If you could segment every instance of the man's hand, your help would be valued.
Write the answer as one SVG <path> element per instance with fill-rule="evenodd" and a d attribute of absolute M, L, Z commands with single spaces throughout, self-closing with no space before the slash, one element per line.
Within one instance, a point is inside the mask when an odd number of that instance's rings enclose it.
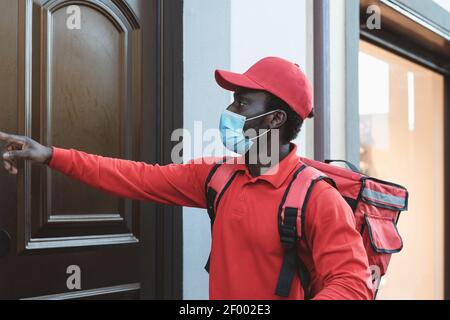
<path fill-rule="evenodd" d="M 17 163 L 18 160 L 29 160 L 36 164 L 44 165 L 50 162 L 52 155 L 52 148 L 44 146 L 28 137 L 5 133 L 0 131 L 0 142 L 5 142 L 5 145 L 1 151 L 1 155 L 5 169 L 12 174 L 18 174 Z"/>

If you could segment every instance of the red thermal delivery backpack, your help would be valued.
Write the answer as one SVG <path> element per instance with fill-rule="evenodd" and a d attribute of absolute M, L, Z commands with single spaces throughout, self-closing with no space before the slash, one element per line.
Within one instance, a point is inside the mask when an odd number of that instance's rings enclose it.
<path fill-rule="evenodd" d="M 322 162 L 300 157 L 300 161 L 291 181 L 285 191 L 278 210 L 278 228 L 281 242 L 285 251 L 284 256 L 275 291 L 276 295 L 283 297 L 289 296 L 292 281 L 295 274 L 299 276 L 304 293 L 305 299 L 310 299 L 310 277 L 307 269 L 297 254 L 297 242 L 305 239 L 305 225 L 304 221 L 306 208 L 311 190 L 318 181 L 323 180 L 335 187 L 353 210 L 356 223 L 356 228 L 362 236 L 364 246 L 367 253 L 372 277 L 372 288 L 375 298 L 377 293 L 381 277 L 385 275 L 391 258 L 391 254 L 401 251 L 403 242 L 397 228 L 400 212 L 407 210 L 408 202 L 408 191 L 403 186 L 371 177 L 359 172 L 355 165 L 343 160 L 326 160 Z M 207 178 L 205 185 L 207 208 L 211 221 L 211 231 L 213 226 L 219 202 L 238 172 L 235 165 L 224 160 L 213 167 Z M 331 165 L 332 162 L 344 162 L 350 169 Z M 209 259 L 204 268 L 209 272 Z"/>

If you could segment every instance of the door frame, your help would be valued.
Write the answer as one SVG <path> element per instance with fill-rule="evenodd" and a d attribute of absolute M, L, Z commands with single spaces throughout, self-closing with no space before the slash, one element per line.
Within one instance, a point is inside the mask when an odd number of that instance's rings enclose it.
<path fill-rule="evenodd" d="M 157 163 L 163 165 L 171 163 L 171 151 L 175 143 L 170 138 L 173 130 L 183 127 L 183 0 L 166 1 L 162 0 L 146 0 L 143 4 L 143 9 L 152 12 L 152 21 L 142 21 L 143 25 L 156 22 L 157 27 L 154 33 L 145 35 L 142 43 L 145 47 L 145 51 L 150 53 L 150 57 L 143 57 L 143 90 L 150 90 L 152 98 L 147 101 L 142 101 L 143 105 L 150 105 L 156 103 L 156 108 L 143 108 L 152 110 L 142 116 L 142 137 L 148 137 L 142 141 L 142 161 L 149 163 Z M 141 202 L 142 212 L 153 212 L 149 215 L 140 215 L 141 225 L 150 225 L 149 230 L 141 230 L 140 262 L 141 284 L 141 299 L 163 299 L 178 300 L 182 299 L 183 285 L 183 257 L 182 242 L 183 238 L 182 217 L 182 208 L 177 206 L 168 206 L 145 202 Z M 152 26 L 144 25 L 144 29 L 153 30 Z M 157 136 L 153 139 L 148 138 L 152 136 L 155 131 Z M 145 220 L 151 223 L 141 223 Z M 154 278 L 148 276 L 150 273 Z"/>

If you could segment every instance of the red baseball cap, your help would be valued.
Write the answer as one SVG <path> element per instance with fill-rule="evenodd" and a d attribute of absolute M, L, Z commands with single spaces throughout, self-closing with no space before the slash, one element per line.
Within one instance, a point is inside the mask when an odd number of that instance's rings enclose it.
<path fill-rule="evenodd" d="M 240 88 L 244 88 L 268 91 L 284 101 L 303 119 L 307 118 L 310 114 L 312 110 L 312 89 L 306 76 L 297 64 L 278 57 L 266 57 L 257 62 L 244 73 L 242 74 L 221 70 L 215 70 L 215 78 L 218 84 L 226 90 L 235 91 Z"/>

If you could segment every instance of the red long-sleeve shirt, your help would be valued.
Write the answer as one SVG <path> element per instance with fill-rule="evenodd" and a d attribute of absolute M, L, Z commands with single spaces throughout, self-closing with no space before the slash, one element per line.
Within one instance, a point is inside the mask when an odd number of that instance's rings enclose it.
<path fill-rule="evenodd" d="M 299 160 L 294 146 L 288 156 L 280 162 L 277 174 L 251 177 L 245 165 L 240 165 L 243 172 L 238 174 L 221 200 L 216 216 L 212 241 L 210 272 L 210 299 L 282 299 L 274 294 L 284 252 L 279 237 L 277 223 L 278 207 L 284 191 L 292 177 Z M 307 207 L 305 224 L 306 244 L 299 246 L 299 254 L 310 272 L 314 299 L 372 299 L 373 295 L 367 284 L 371 276 L 366 255 L 360 234 L 354 229 L 355 222 L 351 209 L 337 191 L 326 182 L 321 181 L 313 188 Z M 148 200 L 164 204 L 206 208 L 204 185 L 208 174 L 214 165 L 211 161 L 192 161 L 186 164 L 174 164 L 163 166 L 99 156 L 75 150 L 53 147 L 53 155 L 49 166 L 72 178 L 85 183 L 90 186 L 121 197 L 137 200 Z M 299 278 L 295 276 L 288 299 L 304 299 Z"/>

